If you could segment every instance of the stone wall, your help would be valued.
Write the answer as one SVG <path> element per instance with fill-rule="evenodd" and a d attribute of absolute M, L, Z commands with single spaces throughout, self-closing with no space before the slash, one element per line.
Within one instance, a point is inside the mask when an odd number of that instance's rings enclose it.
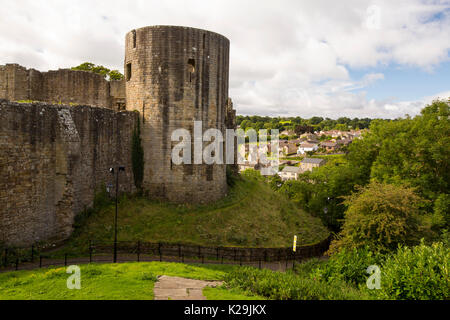
<path fill-rule="evenodd" d="M 42 72 L 32 69 L 28 69 L 16 64 L 7 64 L 0 67 L 0 99 L 5 99 L 13 101 L 27 100 L 38 101 L 43 101 L 58 104 L 79 104 L 109 108 L 116 110 L 119 102 L 123 106 L 125 102 L 125 85 L 124 81 L 107 81 L 101 75 L 90 72 L 66 69 L 61 69 L 54 71 Z"/>
<path fill-rule="evenodd" d="M 176 144 L 171 142 L 171 134 L 176 129 L 183 128 L 189 131 L 193 140 L 194 121 L 202 121 L 203 132 L 211 128 L 219 129 L 225 134 L 225 121 L 228 96 L 229 40 L 220 34 L 195 28 L 168 26 L 154 26 L 133 30 L 126 35 L 125 54 L 126 102 L 128 110 L 136 110 L 140 112 L 142 125 L 142 137 L 145 162 L 143 186 L 150 196 L 167 199 L 174 202 L 203 203 L 214 201 L 224 196 L 227 191 L 225 165 L 188 164 L 174 165 L 171 160 L 172 147 Z"/>
<path fill-rule="evenodd" d="M 131 112 L 115 112 L 109 109 L 84 106 L 64 106 L 41 103 L 23 104 L 0 100 L 0 241 L 10 245 L 23 245 L 42 240 L 63 240 L 71 234 L 74 216 L 92 204 L 95 193 L 103 186 L 109 183 L 114 183 L 113 176 L 108 172 L 109 167 L 121 164 L 126 167 L 126 171 L 120 175 L 120 191 L 133 192 L 134 188 L 131 160 L 131 138 L 137 115 Z"/>

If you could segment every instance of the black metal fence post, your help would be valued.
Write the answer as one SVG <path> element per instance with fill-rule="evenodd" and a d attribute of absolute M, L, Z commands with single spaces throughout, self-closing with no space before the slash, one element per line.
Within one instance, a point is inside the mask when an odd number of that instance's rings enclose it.
<path fill-rule="evenodd" d="M 221 264 L 225 263 L 224 262 L 224 257 L 222 254 L 221 259 Z"/>
<path fill-rule="evenodd" d="M 162 252 L 161 247 L 162 245 L 160 241 L 158 244 L 158 249 L 160 260 L 161 263 L 162 261 Z"/>
<path fill-rule="evenodd" d="M 181 260 L 182 258 L 182 263 L 184 263 L 184 254 L 182 254 Z"/>
<path fill-rule="evenodd" d="M 31 247 L 31 261 L 33 264 L 34 260 L 34 243 Z"/>
<path fill-rule="evenodd" d="M 67 266 L 67 253 L 65 253 L 64 258 L 64 266 Z"/>
<path fill-rule="evenodd" d="M 15 265 L 15 269 L 17 272 L 19 265 L 19 258 L 16 258 Z"/>
<path fill-rule="evenodd" d="M 217 247 L 216 250 L 216 259 L 219 260 L 219 247 Z"/>
<path fill-rule="evenodd" d="M 39 268 L 42 268 L 42 262 L 43 258 L 41 254 L 39 257 Z"/>
<path fill-rule="evenodd" d="M 204 256 L 202 254 L 202 264 L 204 264 Z"/>
<path fill-rule="evenodd" d="M 261 259 L 259 259 L 259 269 L 261 269 Z"/>
<path fill-rule="evenodd" d="M 9 249 L 5 248 L 4 253 L 4 266 L 7 267 L 8 259 L 8 250 Z"/>
<path fill-rule="evenodd" d="M 234 248 L 234 261 L 238 260 L 237 259 L 237 250 L 238 249 Z"/>
<path fill-rule="evenodd" d="M 200 259 L 201 255 L 201 246 L 198 246 L 198 256 Z"/>

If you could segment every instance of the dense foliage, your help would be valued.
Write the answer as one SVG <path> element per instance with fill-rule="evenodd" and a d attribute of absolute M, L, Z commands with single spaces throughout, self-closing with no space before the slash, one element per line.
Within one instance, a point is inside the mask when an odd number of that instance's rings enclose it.
<path fill-rule="evenodd" d="M 70 68 L 73 70 L 77 70 L 93 72 L 102 75 L 105 79 L 112 80 L 120 80 L 124 77 L 122 73 L 121 73 L 117 70 L 111 70 L 101 65 L 96 65 L 92 63 L 88 62 L 86 62 L 81 64 L 78 66 Z"/>
<path fill-rule="evenodd" d="M 364 294 L 352 287 L 342 282 L 327 283 L 322 281 L 312 279 L 304 274 L 297 274 L 290 272 L 282 273 L 265 269 L 261 270 L 249 267 L 242 267 L 231 272 L 225 275 L 225 280 L 227 285 L 275 300 L 332 300 L 363 299 L 367 297 Z"/>
<path fill-rule="evenodd" d="M 318 216 L 327 227 L 336 232 L 340 230 L 346 207 L 343 203 L 344 199 L 341 197 L 351 194 L 357 185 L 364 184 L 365 179 L 361 176 L 361 171 L 356 168 L 352 167 L 348 161 L 341 157 L 337 157 L 333 159 L 329 158 L 326 165 L 315 169 L 311 172 L 307 172 L 301 175 L 298 180 L 291 180 L 283 183 L 274 177 L 270 178 L 272 187 L 282 193 L 286 194 L 301 207 L 314 215 Z"/>
<path fill-rule="evenodd" d="M 375 297 L 382 299 L 430 299 L 434 300 L 443 299 L 447 300 L 450 299 L 450 283 L 449 272 L 450 252 L 449 248 L 441 243 L 435 243 L 430 246 L 422 244 L 413 248 L 403 247 L 399 248 L 395 254 L 387 258 L 381 269 L 381 289 L 372 291 Z"/>
<path fill-rule="evenodd" d="M 347 117 L 341 117 L 336 120 L 328 118 L 317 117 L 313 117 L 309 119 L 304 119 L 300 117 L 284 117 L 252 116 L 246 116 L 238 115 L 236 119 L 237 124 L 244 130 L 252 128 L 258 131 L 261 129 L 278 129 L 280 132 L 284 130 L 289 130 L 293 131 L 297 134 L 301 134 L 305 132 L 312 132 L 316 130 L 330 130 L 334 129 L 338 130 L 361 129 L 368 128 L 372 120 L 368 118 L 361 119 L 357 118 L 351 119 Z"/>
<path fill-rule="evenodd" d="M 315 269 L 311 275 L 314 279 L 328 282 L 343 281 L 356 286 L 366 282 L 368 275 L 366 271 L 369 265 L 378 265 L 381 263 L 383 256 L 378 253 L 371 252 L 368 246 L 357 249 L 356 248 L 350 249 L 346 248 L 331 256 L 327 263 L 322 266 Z"/>
<path fill-rule="evenodd" d="M 345 216 L 345 222 L 339 235 L 339 239 L 334 241 L 331 246 L 332 251 L 339 249 L 343 247 L 350 248 L 368 246 L 372 251 L 387 252 L 396 249 L 399 244 L 415 244 L 419 239 L 419 217 L 421 198 L 415 194 L 413 189 L 373 181 L 368 185 L 349 196 L 345 197 L 344 204 L 348 206 Z"/>
<path fill-rule="evenodd" d="M 421 114 L 413 118 L 390 120 L 375 120 L 371 122 L 369 131 L 364 134 L 362 139 L 354 140 L 344 158 L 331 160 L 324 166 L 303 174 L 298 181 L 272 183 L 272 187 L 286 194 L 300 206 L 314 215 L 321 217 L 322 221 L 332 230 L 338 232 L 343 226 L 345 211 L 357 197 L 345 198 L 358 190 L 357 186 L 366 186 L 372 181 L 378 181 L 387 188 L 396 189 L 400 196 L 409 188 L 408 199 L 413 199 L 412 188 L 415 194 L 425 200 L 418 208 L 418 202 L 414 200 L 414 213 L 421 216 L 419 230 L 429 229 L 428 240 L 437 240 L 444 231 L 450 229 L 450 199 L 449 190 L 450 172 L 449 168 L 450 158 L 450 144 L 449 101 L 437 100 L 422 110 Z M 384 206 L 384 202 L 391 198 L 368 193 L 363 197 L 372 203 L 371 208 L 366 204 L 367 215 L 366 220 L 368 221 L 377 216 L 377 211 L 370 210 L 376 206 Z M 410 226 L 402 230 L 408 234 L 404 236 L 404 240 L 413 238 L 416 227 Z M 390 241 L 389 249 L 395 248 L 396 241 Z M 368 244 L 358 241 L 357 245 Z M 350 226 L 350 221 L 347 225 L 347 233 Z M 362 225 L 355 223 L 354 228 Z"/>

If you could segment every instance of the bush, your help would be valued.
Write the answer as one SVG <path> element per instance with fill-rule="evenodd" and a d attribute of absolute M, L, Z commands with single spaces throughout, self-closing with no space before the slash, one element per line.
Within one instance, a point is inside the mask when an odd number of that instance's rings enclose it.
<path fill-rule="evenodd" d="M 327 281 L 327 282 L 342 281 L 355 285 L 357 285 L 365 283 L 369 275 L 365 272 L 370 265 L 380 265 L 383 257 L 382 255 L 373 253 L 370 251 L 368 246 L 357 249 L 344 249 L 333 255 L 325 265 L 316 269 L 312 273 L 312 277 L 316 279 Z"/>
<path fill-rule="evenodd" d="M 449 263 L 450 259 L 450 250 L 441 243 L 435 243 L 430 246 L 426 246 L 423 242 L 419 245 L 412 248 L 404 247 L 399 248 L 397 252 L 386 260 L 381 269 L 381 289 L 372 291 L 377 298 L 386 299 L 413 300 L 412 299 L 428 300 L 450 299 Z"/>
<path fill-rule="evenodd" d="M 344 248 L 356 248 L 368 246 L 371 251 L 386 252 L 395 251 L 399 244 L 404 245 L 412 245 L 418 243 L 420 238 L 418 236 L 420 219 L 420 206 L 423 202 L 421 198 L 414 193 L 414 189 L 373 181 L 367 186 L 347 197 L 344 203 L 348 206 L 342 231 L 339 235 L 340 239 L 334 241 L 331 245 L 330 252 L 335 252 Z"/>
<path fill-rule="evenodd" d="M 270 299 L 279 300 L 331 300 L 335 299 L 342 300 L 347 300 L 362 299 L 366 297 L 362 293 L 355 289 L 342 283 L 335 283 L 331 284 L 323 282 L 289 272 L 284 273 L 271 271 L 266 269 L 261 270 L 249 267 L 241 267 L 225 275 L 225 281 L 229 287 L 238 288 Z"/>

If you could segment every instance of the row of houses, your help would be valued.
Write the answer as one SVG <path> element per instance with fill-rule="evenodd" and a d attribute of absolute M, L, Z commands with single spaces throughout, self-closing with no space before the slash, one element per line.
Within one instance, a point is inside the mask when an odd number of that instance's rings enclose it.
<path fill-rule="evenodd" d="M 311 171 L 315 168 L 323 166 L 327 162 L 323 159 L 319 158 L 306 158 L 301 161 L 290 161 L 282 162 L 279 164 L 288 163 L 290 164 L 285 166 L 282 170 L 277 173 L 283 181 L 288 180 L 297 180 L 299 175 L 307 171 Z M 239 170 L 240 172 L 244 171 L 248 169 L 261 170 L 266 167 L 259 163 L 255 164 L 247 161 L 243 164 L 239 164 Z M 298 166 L 294 166 L 291 164 L 298 164 Z"/>
<path fill-rule="evenodd" d="M 300 174 L 301 174 L 307 171 L 311 171 L 315 168 L 316 168 L 320 167 L 324 165 L 326 161 L 324 159 L 318 158 L 305 158 L 300 162 L 299 166 L 285 166 L 278 174 L 283 181 L 290 180 L 297 180 Z"/>

